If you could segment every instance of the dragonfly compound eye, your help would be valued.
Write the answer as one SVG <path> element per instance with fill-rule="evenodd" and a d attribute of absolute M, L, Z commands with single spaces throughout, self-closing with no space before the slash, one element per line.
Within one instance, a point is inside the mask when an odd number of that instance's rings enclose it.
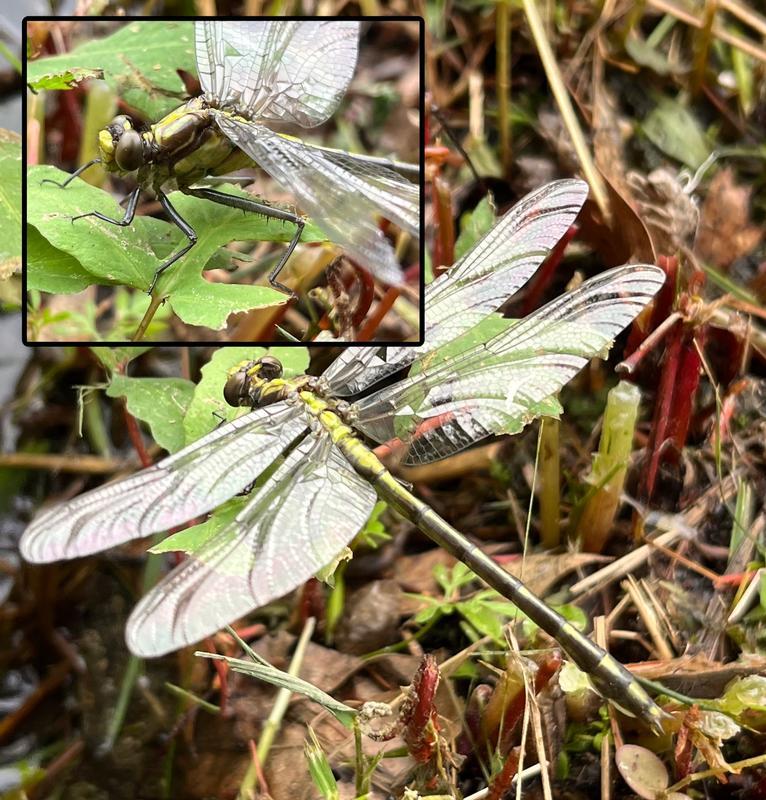
<path fill-rule="evenodd" d="M 250 381 L 245 371 L 238 371 L 230 374 L 225 384 L 223 392 L 225 401 L 231 406 L 238 407 L 241 405 L 247 405 L 249 402 L 247 391 Z"/>
<path fill-rule="evenodd" d="M 265 356 L 259 360 L 260 368 L 258 374 L 258 376 L 264 380 L 268 381 L 277 379 L 281 377 L 283 373 L 283 367 L 280 361 L 276 358 L 272 356 Z"/>
<path fill-rule="evenodd" d="M 120 169 L 129 172 L 136 170 L 143 164 L 143 145 L 141 135 L 135 130 L 130 129 L 124 131 L 120 137 L 115 152 L 115 159 Z"/>

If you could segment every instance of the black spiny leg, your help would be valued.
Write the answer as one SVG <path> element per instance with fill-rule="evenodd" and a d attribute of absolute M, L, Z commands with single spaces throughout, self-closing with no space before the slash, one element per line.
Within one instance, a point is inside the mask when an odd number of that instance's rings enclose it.
<path fill-rule="evenodd" d="M 147 291 L 148 295 L 152 293 L 161 274 L 190 250 L 197 243 L 197 235 L 191 226 L 180 215 L 172 205 L 164 192 L 158 190 L 157 195 L 159 201 L 171 220 L 189 239 L 189 243 L 157 268 Z"/>
<path fill-rule="evenodd" d="M 102 221 L 122 227 L 128 227 L 133 221 L 140 193 L 140 188 L 136 188 L 128 196 L 128 202 L 122 219 L 120 220 L 111 218 L 97 211 L 88 212 L 71 218 L 72 223 L 78 219 L 93 216 Z"/>
<path fill-rule="evenodd" d="M 96 158 L 78 168 L 62 183 L 59 182 L 52 179 L 44 179 L 40 181 L 41 185 L 45 183 L 50 183 L 59 187 L 64 188 L 76 178 L 80 176 L 81 174 L 92 166 L 101 162 L 101 158 Z"/>
<path fill-rule="evenodd" d="M 256 201 L 251 199 L 227 194 L 217 190 L 206 188 L 194 188 L 183 190 L 188 194 L 222 204 L 226 206 L 240 209 L 272 218 L 290 222 L 296 225 L 296 232 L 278 263 L 271 272 L 269 276 L 269 283 L 274 287 L 294 297 L 294 292 L 277 280 L 278 276 L 300 240 L 305 223 L 303 219 L 297 215 Z"/>

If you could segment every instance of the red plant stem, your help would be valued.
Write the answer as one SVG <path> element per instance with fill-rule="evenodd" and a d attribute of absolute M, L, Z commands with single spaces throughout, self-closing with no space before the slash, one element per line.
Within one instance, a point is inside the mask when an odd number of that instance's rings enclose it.
<path fill-rule="evenodd" d="M 413 681 L 409 696 L 410 700 L 407 709 L 403 712 L 402 721 L 405 727 L 402 733 L 402 737 L 412 758 L 419 763 L 427 763 L 431 758 L 437 745 L 438 718 L 435 703 L 435 697 L 440 675 L 435 658 L 430 655 L 424 655 Z"/>
<path fill-rule="evenodd" d="M 355 310 L 352 319 L 352 324 L 354 328 L 359 327 L 366 316 L 374 299 L 375 287 L 374 281 L 371 274 L 353 264 L 354 269 L 356 273 L 359 290 L 359 296 Z"/>
<path fill-rule="evenodd" d="M 630 340 L 624 351 L 632 353 L 616 366 L 616 371 L 622 375 L 630 375 L 635 371 L 645 356 L 655 348 L 658 342 L 666 336 L 676 322 L 682 318 L 678 312 L 673 312 L 642 341 L 640 341 L 641 331 L 635 324 L 631 329 Z M 631 350 L 631 344 L 635 344 L 637 340 L 641 343 Z M 633 336 L 634 330 L 638 334 Z"/>
<path fill-rule="evenodd" d="M 715 579 L 714 583 L 715 589 L 722 589 L 731 586 L 739 587 L 740 585 L 749 580 L 756 574 L 757 570 L 748 570 L 743 572 L 720 575 Z"/>
<path fill-rule="evenodd" d="M 436 230 L 433 252 L 433 264 L 434 274 L 439 274 L 444 268 L 453 265 L 455 258 L 454 254 L 455 236 L 450 190 L 447 182 L 435 174 L 433 181 Z"/>
<path fill-rule="evenodd" d="M 477 744 L 482 738 L 481 720 L 483 712 L 492 693 L 492 687 L 487 684 L 478 684 L 470 694 L 463 719 L 463 730 L 457 740 L 456 749 L 460 755 L 469 755 L 474 751 Z"/>
<path fill-rule="evenodd" d="M 655 407 L 655 413 L 650 434 L 649 453 L 649 463 L 645 474 L 644 489 L 643 493 L 646 500 L 650 500 L 653 494 L 663 446 L 667 437 L 667 430 L 674 398 L 673 389 L 677 374 L 682 342 L 682 325 L 678 322 L 674 327 L 664 358 L 658 390 L 658 401 Z"/>
<path fill-rule="evenodd" d="M 521 747 L 516 747 L 511 750 L 506 759 L 500 772 L 493 778 L 486 796 L 486 800 L 501 800 L 510 788 L 513 779 L 518 771 L 520 753 Z"/>
<path fill-rule="evenodd" d="M 298 609 L 301 625 L 304 626 L 309 617 L 313 617 L 319 620 L 324 618 L 325 605 L 321 582 L 316 578 L 310 578 L 303 586 L 301 591 Z"/>
<path fill-rule="evenodd" d="M 221 716 L 225 715 L 227 708 L 229 695 L 228 682 L 228 674 L 229 670 L 227 661 L 217 659 L 211 659 L 219 680 L 219 696 L 220 700 L 219 704 Z M 205 640 L 207 648 L 210 652 L 219 653 L 215 645 L 215 641 L 214 637 L 209 637 Z"/>
<path fill-rule="evenodd" d="M 667 278 L 654 300 L 651 322 L 649 327 L 650 331 L 657 327 L 673 310 L 678 282 L 678 269 L 679 265 L 677 257 L 659 256 L 657 260 L 658 266 L 666 272 Z"/>
<path fill-rule="evenodd" d="M 135 418 L 127 409 L 127 402 L 123 407 L 125 423 L 128 434 L 132 444 L 139 458 L 142 467 L 145 468 L 151 466 L 152 462 L 144 444 L 142 436 Z"/>
<path fill-rule="evenodd" d="M 651 499 L 660 463 L 675 461 L 686 442 L 693 405 L 700 379 L 701 359 L 699 348 L 704 340 L 705 330 L 684 324 L 678 324 L 673 329 L 663 365 L 659 393 L 659 402 L 656 409 L 650 441 L 651 454 L 646 480 L 646 500 Z"/>
<path fill-rule="evenodd" d="M 499 744 L 499 749 L 501 753 L 509 752 L 511 743 L 510 739 L 515 728 L 522 718 L 526 704 L 526 692 L 523 687 L 507 705 L 502 724 L 499 729 L 503 736 Z M 561 665 L 562 659 L 560 652 L 556 650 L 546 656 L 538 666 L 538 670 L 535 674 L 533 690 L 535 695 L 539 694 L 545 687 Z"/>
<path fill-rule="evenodd" d="M 252 761 L 255 767 L 256 774 L 261 792 L 263 797 L 270 797 L 271 794 L 268 789 L 268 785 L 263 770 L 263 766 L 258 758 L 257 745 L 251 738 L 248 743 Z"/>
<path fill-rule="evenodd" d="M 643 346 L 645 350 L 651 350 L 656 342 L 654 331 L 667 324 L 666 321 L 672 314 L 675 298 L 675 292 L 677 280 L 678 258 L 661 256 L 657 260 L 659 265 L 667 274 L 665 282 L 653 301 L 652 309 L 648 323 L 644 321 L 643 311 L 631 327 L 624 353 L 633 354 Z M 625 369 L 631 373 L 645 353 L 642 351 L 641 355 L 636 357 L 631 369 Z M 652 339 L 652 345 L 648 344 L 648 339 Z"/>
<path fill-rule="evenodd" d="M 391 439 L 383 443 L 374 449 L 375 455 L 379 458 L 385 458 L 406 446 L 410 446 L 415 441 L 429 431 L 442 426 L 449 420 L 454 417 L 454 412 L 449 411 L 424 420 L 417 426 L 415 430 L 408 438 L 406 442 L 399 438 Z"/>
<path fill-rule="evenodd" d="M 580 227 L 576 224 L 572 224 L 550 253 L 534 277 L 532 284 L 527 293 L 521 311 L 521 317 L 526 316 L 542 304 L 542 298 L 562 260 L 565 249 L 578 232 Z"/>
<path fill-rule="evenodd" d="M 390 286 L 378 305 L 374 314 L 368 319 L 366 324 L 361 328 L 356 338 L 356 341 L 363 342 L 372 339 L 382 320 L 393 305 L 400 293 L 398 288 Z"/>
<path fill-rule="evenodd" d="M 686 330 L 683 335 L 677 375 L 674 387 L 674 393 L 673 414 L 669 422 L 667 435 L 674 442 L 679 453 L 686 442 L 690 422 L 693 403 L 699 385 L 701 365 L 700 348 L 704 342 L 705 329 L 699 329 L 696 333 Z"/>

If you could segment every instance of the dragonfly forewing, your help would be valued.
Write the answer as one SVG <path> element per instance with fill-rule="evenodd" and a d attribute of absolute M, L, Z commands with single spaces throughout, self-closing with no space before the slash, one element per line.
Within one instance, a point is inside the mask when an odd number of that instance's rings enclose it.
<path fill-rule="evenodd" d="M 63 504 L 57 504 L 37 515 L 25 532 L 20 543 L 21 554 L 30 562 L 42 563 L 88 555 L 128 541 L 172 528 L 211 510 L 244 489 L 290 445 L 306 426 L 299 408 L 282 403 L 255 410 L 218 428 L 183 450 L 128 478 L 87 492 Z"/>
<path fill-rule="evenodd" d="M 432 282 L 425 290 L 425 344 L 415 348 L 381 348 L 347 349 L 326 371 L 324 378 L 335 395 L 348 396 L 360 392 L 466 332 L 496 310 L 532 276 L 575 219 L 587 197 L 588 185 L 581 180 L 560 180 L 547 185 L 527 195 L 496 222 L 490 231 L 450 269 Z"/>
<path fill-rule="evenodd" d="M 195 22 L 196 56 L 201 85 L 209 101 L 221 108 L 234 108 L 242 115 L 267 121 L 292 122 L 303 127 L 313 127 L 327 120 L 337 108 L 353 76 L 358 55 L 359 22 L 342 20 L 286 21 L 276 24 L 271 21 L 225 21 L 210 20 Z"/>
<path fill-rule="evenodd" d="M 158 656 L 204 638 L 249 612 L 292 591 L 335 558 L 361 528 L 375 505 L 376 494 L 370 484 L 358 475 L 335 448 L 326 433 L 305 438 L 248 501 L 236 518 L 193 556 L 176 568 L 142 599 L 129 618 L 126 635 L 128 646 L 137 656 Z"/>

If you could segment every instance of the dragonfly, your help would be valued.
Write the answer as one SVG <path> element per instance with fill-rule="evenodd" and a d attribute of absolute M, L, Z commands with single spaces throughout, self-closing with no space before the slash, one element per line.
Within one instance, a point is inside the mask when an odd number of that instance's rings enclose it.
<path fill-rule="evenodd" d="M 333 243 L 373 275 L 391 286 L 403 283 L 403 274 L 393 249 L 377 224 L 381 216 L 418 238 L 420 223 L 420 186 L 401 173 L 419 175 L 419 166 L 311 145 L 292 136 L 271 131 L 269 123 L 290 123 L 309 129 L 327 121 L 337 109 L 354 75 L 358 52 L 360 22 L 340 20 L 278 21 L 204 21 L 195 22 L 195 55 L 202 92 L 142 131 L 125 113 L 117 116 L 98 133 L 98 156 L 75 171 L 62 183 L 45 179 L 63 188 L 95 164 L 101 164 L 108 172 L 123 176 L 135 173 L 137 186 L 127 197 L 123 219 L 115 219 L 95 210 L 75 217 L 72 221 L 89 216 L 124 228 L 133 222 L 141 192 L 152 190 L 170 220 L 179 228 L 188 241 L 157 267 L 146 292 L 151 294 L 162 274 L 195 246 L 198 234 L 171 204 L 167 193 L 178 189 L 186 194 L 293 224 L 296 231 L 268 278 L 274 288 L 292 294 L 277 278 L 300 240 L 305 223 L 303 216 L 250 198 L 229 194 L 204 184 L 247 167 L 259 167 L 290 192 Z"/>
<path fill-rule="evenodd" d="M 617 334 L 632 321 L 664 283 L 665 273 L 655 266 L 629 265 L 606 271 L 488 338 L 459 344 L 462 336 L 491 315 L 527 281 L 574 220 L 588 194 L 585 182 L 572 179 L 554 182 L 530 194 L 510 210 L 453 267 L 426 287 L 426 334 L 423 346 L 347 348 L 322 375 L 285 379 L 274 352 L 234 368 L 223 389 L 226 402 L 252 409 L 149 468 L 40 512 L 22 536 L 21 552 L 28 561 L 40 563 L 81 556 L 176 526 L 204 514 L 250 486 L 265 470 L 272 470 L 232 521 L 142 598 L 127 622 L 126 641 L 134 655 L 158 656 L 199 640 L 299 586 L 336 557 L 363 526 L 380 497 L 509 600 L 558 642 L 605 696 L 642 719 L 658 733 L 665 715 L 625 667 L 575 628 L 399 482 L 366 443 L 398 440 L 405 465 L 440 460 L 492 435 L 515 432 L 551 406 L 551 397 L 594 356 L 605 355 Z"/>

